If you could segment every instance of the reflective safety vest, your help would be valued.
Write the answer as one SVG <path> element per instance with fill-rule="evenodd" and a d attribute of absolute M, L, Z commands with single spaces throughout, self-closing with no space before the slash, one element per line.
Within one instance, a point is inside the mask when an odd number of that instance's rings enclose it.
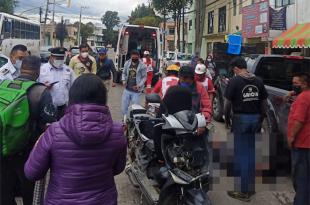
<path fill-rule="evenodd" d="M 149 72 L 153 72 L 153 60 L 151 57 L 148 61 L 146 58 L 143 58 L 143 62 L 146 66 L 146 68 L 147 70 L 145 71 Z"/>
<path fill-rule="evenodd" d="M 172 86 L 176 86 L 178 84 L 179 80 L 179 78 L 174 76 L 170 76 L 163 78 L 162 81 L 161 96 L 164 97 L 168 89 Z"/>

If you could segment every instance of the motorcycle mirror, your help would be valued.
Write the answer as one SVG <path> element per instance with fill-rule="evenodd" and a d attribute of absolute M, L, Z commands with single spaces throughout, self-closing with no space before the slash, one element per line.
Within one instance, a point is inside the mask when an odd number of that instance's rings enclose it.
<path fill-rule="evenodd" d="M 155 93 L 150 93 L 152 94 L 147 94 L 145 99 L 147 99 L 145 100 L 149 103 L 161 103 L 162 102 L 160 96 L 159 95 Z"/>

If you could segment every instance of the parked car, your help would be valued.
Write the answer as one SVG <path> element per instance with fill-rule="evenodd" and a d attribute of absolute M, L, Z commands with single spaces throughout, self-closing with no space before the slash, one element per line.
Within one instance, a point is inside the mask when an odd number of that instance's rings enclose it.
<path fill-rule="evenodd" d="M 50 53 L 49 49 L 53 48 L 51 46 L 47 46 L 45 47 L 41 47 L 40 50 L 40 54 L 41 62 L 43 63 L 47 63 L 49 61 Z"/>
<path fill-rule="evenodd" d="M 171 65 L 172 64 L 176 64 L 174 63 L 179 62 L 181 66 L 183 66 L 190 65 L 192 57 L 190 54 L 178 53 L 176 56 L 175 54 L 170 58 L 172 59 L 168 60 L 167 66 Z"/>
<path fill-rule="evenodd" d="M 281 168 L 289 172 L 290 163 L 288 158 L 290 156 L 287 145 L 287 129 L 288 115 L 290 110 L 291 102 L 286 102 L 284 98 L 292 88 L 292 78 L 294 73 L 305 72 L 310 73 L 310 58 L 298 56 L 270 55 L 252 55 L 245 58 L 247 62 L 249 72 L 253 73 L 263 80 L 268 93 L 268 108 L 267 117 L 262 126 L 262 131 L 268 137 L 272 151 L 276 152 L 276 156 L 280 156 L 274 161 L 279 170 Z M 234 75 L 227 69 L 218 70 L 218 75 L 214 82 L 216 90 L 216 94 L 213 103 L 213 119 L 222 122 L 224 119 L 223 113 L 224 107 L 224 94 L 230 78 Z"/>

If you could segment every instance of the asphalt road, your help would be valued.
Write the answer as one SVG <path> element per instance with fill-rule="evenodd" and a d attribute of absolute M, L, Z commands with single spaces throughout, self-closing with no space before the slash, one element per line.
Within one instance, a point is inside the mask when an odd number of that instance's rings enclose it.
<path fill-rule="evenodd" d="M 212 191 L 209 191 L 208 195 L 210 196 L 211 200 L 214 205 L 241 205 L 245 204 L 250 205 L 287 205 L 292 204 L 294 194 L 290 179 L 284 178 L 281 182 L 284 188 L 280 191 L 270 191 L 264 188 L 260 189 L 250 202 L 242 202 L 231 198 L 226 194 L 226 190 L 233 189 L 233 180 L 227 176 L 226 170 L 218 170 L 218 164 L 212 164 L 214 169 L 213 174 L 218 180 L 215 184 Z M 119 205 L 135 205 L 140 204 L 141 199 L 141 195 L 140 191 L 131 185 L 125 173 L 122 174 L 116 177 L 116 181 L 118 192 L 118 197 Z M 231 154 L 230 144 L 231 141 L 229 133 L 222 123 L 213 122 L 214 128 L 211 137 L 212 144 L 215 149 L 219 149 L 221 154 L 220 161 L 222 160 L 227 161 L 224 156 Z M 122 87 L 118 85 L 117 87 L 110 89 L 108 106 L 109 106 L 114 120 L 122 121 L 121 110 L 121 103 Z M 256 181 L 259 185 L 261 180 L 257 177 Z M 18 199 L 18 205 L 22 204 L 21 199 Z"/>

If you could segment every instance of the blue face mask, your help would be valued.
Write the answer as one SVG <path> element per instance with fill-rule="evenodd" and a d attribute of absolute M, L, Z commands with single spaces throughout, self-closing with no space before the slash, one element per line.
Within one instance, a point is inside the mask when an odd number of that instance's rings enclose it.
<path fill-rule="evenodd" d="M 184 82 L 180 83 L 180 86 L 183 87 L 190 87 L 192 85 L 189 83 L 185 83 Z"/>

